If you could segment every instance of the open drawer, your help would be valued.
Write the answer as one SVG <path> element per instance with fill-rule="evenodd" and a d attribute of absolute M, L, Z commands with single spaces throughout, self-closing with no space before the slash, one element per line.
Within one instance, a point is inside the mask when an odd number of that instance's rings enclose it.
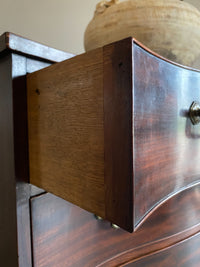
<path fill-rule="evenodd" d="M 28 101 L 29 158 L 30 172 L 29 182 L 106 219 L 126 230 L 132 232 L 161 204 L 176 194 L 200 182 L 200 125 L 192 123 L 191 119 L 198 119 L 198 113 L 192 110 L 194 101 L 200 101 L 200 73 L 168 61 L 153 53 L 132 38 L 123 40 L 75 57 L 33 73 L 27 75 Z"/>

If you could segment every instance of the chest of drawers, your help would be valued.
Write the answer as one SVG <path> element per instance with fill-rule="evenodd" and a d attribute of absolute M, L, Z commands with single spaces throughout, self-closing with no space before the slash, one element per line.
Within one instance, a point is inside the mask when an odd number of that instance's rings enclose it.
<path fill-rule="evenodd" d="M 200 100 L 200 72 L 168 61 L 153 53 L 133 39 L 129 38 L 82 55 L 76 56 L 41 45 L 7 32 L 1 38 L 1 80 L 1 145 L 2 149 L 0 170 L 1 174 L 1 244 L 2 260 L 5 266 L 150 266 L 175 266 L 196 266 L 200 258 L 199 246 L 200 214 L 200 159 L 200 126 L 192 123 L 192 103 Z M 94 213 L 106 220 L 95 220 Z M 111 223 L 118 225 L 121 229 L 112 228 Z"/>

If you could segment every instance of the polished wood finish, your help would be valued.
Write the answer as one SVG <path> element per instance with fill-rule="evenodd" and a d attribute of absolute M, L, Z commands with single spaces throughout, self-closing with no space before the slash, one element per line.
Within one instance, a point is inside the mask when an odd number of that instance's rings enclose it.
<path fill-rule="evenodd" d="M 17 230 L 16 223 L 17 225 L 16 214 L 16 198 L 15 183 L 14 160 L 14 144 L 13 123 L 12 80 L 12 59 L 11 55 L 8 55 L 1 59 L 0 64 L 0 123 L 1 127 L 0 136 L 0 145 L 1 149 L 0 158 L 0 234 L 1 238 L 0 245 L 0 254 L 1 262 L 2 266 L 17 266 Z"/>
<path fill-rule="evenodd" d="M 32 195 L 35 196 L 45 191 L 25 183 L 29 180 L 28 173 L 28 150 L 27 127 L 27 118 L 26 107 L 27 103 L 26 96 L 26 80 L 25 76 L 28 72 L 32 72 L 48 66 L 58 60 L 63 60 L 69 58 L 71 54 L 52 49 L 48 47 L 28 40 L 16 35 L 9 33 L 5 33 L 0 38 L 0 70 L 1 118 L 1 141 L 0 188 L 0 236 L 1 234 L 0 249 L 1 265 L 8 267 L 20 266 L 21 267 L 32 267 L 31 220 L 29 200 Z"/>
<path fill-rule="evenodd" d="M 129 267 L 157 267 L 174 266 L 178 266 L 182 267 L 187 266 L 198 267 L 200 262 L 200 233 L 198 233 L 198 234 L 192 237 L 185 240 L 179 244 L 177 244 L 161 251 L 145 257 L 140 260 L 134 262 L 124 266 Z"/>
<path fill-rule="evenodd" d="M 26 55 L 28 57 L 35 58 L 39 58 L 44 61 L 48 61 L 51 63 L 55 62 L 59 62 L 67 59 L 73 57 L 73 54 L 58 50 L 36 42 L 9 32 L 5 32 L 0 38 L 0 51 L 2 54 L 9 51 L 13 51 L 14 53 L 18 53 L 22 55 Z"/>
<path fill-rule="evenodd" d="M 193 126 L 188 115 L 189 109 L 193 101 L 200 99 L 200 89 L 199 91 L 200 77 L 199 72 L 189 71 L 164 61 L 160 61 L 157 57 L 151 55 L 141 47 L 135 45 L 134 50 L 135 63 L 134 68 L 134 143 L 134 186 L 135 194 L 134 198 L 135 216 L 135 224 L 140 224 L 144 217 L 146 216 L 163 201 L 194 183 L 200 183 L 200 149 L 200 125 Z"/>
<path fill-rule="evenodd" d="M 12 59 L 16 66 L 13 69 L 13 105 L 14 123 L 15 127 L 14 128 L 14 135 L 15 143 L 14 147 L 15 151 L 15 155 L 18 155 L 14 158 L 15 160 L 15 175 L 17 181 L 21 181 L 28 182 L 29 175 L 28 160 L 28 145 L 27 138 L 28 140 L 27 113 L 27 105 L 26 82 L 26 58 L 20 55 L 12 55 Z"/>
<path fill-rule="evenodd" d="M 123 264 L 133 261 L 133 260 L 176 244 L 185 239 L 200 231 L 200 207 L 199 203 L 200 193 L 200 186 L 195 186 L 175 196 L 156 210 L 136 232 L 131 234 L 120 229 L 117 230 L 112 228 L 109 222 L 105 221 L 97 221 L 93 215 L 65 201 L 50 194 L 31 199 L 33 234 L 33 240 L 34 266 L 38 267 L 73 266 L 80 267 L 85 266 L 106 267 L 123 266 Z M 188 247 L 188 252 L 191 258 L 195 255 Z M 179 265 L 170 265 L 166 264 L 165 267 L 171 266 L 175 267 Z M 195 250 L 199 249 L 198 242 Z"/>
<path fill-rule="evenodd" d="M 185 109 L 181 109 L 177 120 L 186 127 L 177 127 L 182 140 L 179 144 L 180 153 L 174 148 L 174 152 L 185 156 L 189 165 L 184 164 L 174 172 L 169 172 L 169 178 L 175 177 L 177 182 L 175 189 L 166 199 L 165 193 L 174 186 L 172 180 L 166 188 L 155 195 L 163 200 L 156 202 L 155 209 L 151 211 L 137 230 L 132 234 L 120 229 L 113 229 L 108 221 L 97 221 L 93 215 L 51 194 L 46 194 L 44 190 L 27 183 L 29 170 L 28 161 L 27 126 L 25 78 L 26 73 L 36 71 L 48 66 L 54 62 L 49 60 L 47 54 L 40 54 L 44 47 L 30 41 L 29 52 L 24 53 L 27 48 L 22 46 L 28 43 L 18 36 L 16 46 L 18 50 L 11 50 L 11 42 L 12 34 L 7 34 L 8 38 L 5 44 L 5 34 L 0 39 L 0 65 L 1 123 L 0 140 L 1 144 L 0 183 L 0 232 L 1 236 L 0 247 L 1 265 L 6 267 L 59 266 L 97 266 L 102 267 L 131 265 L 136 266 L 141 262 L 142 266 L 156 266 L 156 264 L 167 267 L 171 264 L 195 267 L 199 260 L 199 238 L 197 234 L 200 230 L 200 187 L 196 173 L 198 169 L 196 155 L 198 159 L 198 151 L 199 127 L 192 127 L 187 113 L 189 99 L 195 96 L 199 82 L 199 73 L 182 67 L 169 62 L 170 67 L 175 67 L 171 73 L 177 84 L 179 80 L 182 85 L 178 87 L 180 92 L 174 98 L 167 94 L 169 89 L 166 85 L 171 85 L 171 77 L 161 71 L 158 81 L 153 79 L 155 75 L 151 69 L 152 67 L 157 74 L 162 68 L 163 61 L 158 55 L 154 55 L 147 49 L 137 52 L 134 44 L 133 53 L 138 53 L 137 58 L 141 70 L 136 74 L 140 77 L 137 81 L 138 88 L 145 89 L 142 95 L 146 102 L 148 83 L 142 75 L 142 68 L 152 86 L 152 93 L 156 81 L 156 86 L 164 77 L 163 84 L 166 89 L 166 102 L 177 97 L 178 109 L 185 105 Z M 104 73 L 104 78 L 109 79 L 111 86 L 117 77 L 121 83 L 119 87 L 131 86 L 130 80 L 122 79 L 131 72 L 122 62 L 129 62 L 129 53 L 125 50 L 129 48 L 130 40 L 122 41 L 124 57 L 118 53 L 120 44 L 115 44 L 101 50 L 103 55 L 110 56 L 111 60 L 102 61 L 104 72 L 107 65 L 115 65 L 113 72 L 109 71 L 112 77 Z M 151 131 L 144 125 L 149 123 L 149 118 L 146 113 L 142 111 L 140 104 L 133 102 L 137 109 L 144 126 L 145 133 L 142 133 L 142 126 L 137 123 L 139 131 L 146 141 L 152 147 L 149 136 Z M 145 163 L 147 155 L 149 155 L 150 163 L 154 156 L 147 154 L 148 148 L 138 138 L 138 143 L 133 141 L 133 151 L 139 154 L 138 147 L 141 148 L 141 154 L 138 160 L 138 167 L 142 164 L 141 160 L 142 156 Z M 191 166 L 191 172 L 194 176 L 181 181 L 177 174 L 186 175 L 187 166 Z M 154 194 L 149 194 L 143 203 L 152 204 L 155 199 Z M 159 155 L 159 137 L 155 143 L 152 133 L 152 141 L 155 145 L 155 155 Z M 174 137 L 177 133 L 168 121 L 167 135 L 171 129 Z M 145 176 L 134 176 L 133 182 L 140 177 L 145 184 Z M 194 155 L 194 170 L 190 159 L 189 154 Z M 160 113 L 160 121 L 163 126 L 165 116 Z M 104 110 L 108 109 L 109 105 L 104 101 L 102 105 Z M 102 116 L 107 126 L 110 117 Z M 104 140 L 107 144 L 109 135 L 103 133 Z M 149 76 L 143 65 L 149 66 L 150 72 Z M 193 84 L 195 92 L 191 93 L 189 84 Z M 187 147 L 187 156 L 183 151 L 184 143 Z M 143 187 L 147 193 L 150 189 L 147 184 Z M 51 54 L 52 59 L 56 57 L 56 49 Z M 167 119 L 176 117 L 172 116 L 166 111 Z M 146 168 L 151 172 L 151 165 L 145 164 Z M 161 95 L 157 94 L 161 102 L 165 98 Z M 165 110 L 174 106 L 170 105 L 163 106 Z M 155 120 L 150 121 L 159 130 L 158 124 L 154 124 Z M 167 186 L 163 177 L 162 187 Z M 131 101 L 128 99 L 127 105 L 129 110 Z M 112 150 L 106 150 L 107 158 Z M 149 55 L 152 60 L 152 65 L 147 59 Z M 103 86 L 102 90 L 104 96 L 106 87 Z M 161 134 L 167 130 L 161 127 Z M 111 194 L 114 201 L 116 192 Z M 119 132 L 123 133 L 122 128 L 117 128 Z M 135 61 L 132 70 L 136 70 Z M 123 77 L 115 76 L 119 72 Z M 158 179 L 154 179 L 157 185 L 159 185 Z M 177 144 L 172 137 L 172 144 Z M 128 119 L 124 123 L 129 126 Z M 139 217 L 143 214 L 138 210 Z M 121 201 L 123 207 L 126 202 Z M 118 96 L 115 102 L 120 101 Z M 183 140 L 183 131 L 186 135 Z M 114 111 L 112 115 L 116 120 Z M 135 96 L 140 96 L 139 91 Z M 171 109 L 173 115 L 175 109 Z M 170 141 L 166 137 L 164 141 Z M 69 54 L 65 53 L 67 59 Z M 113 87 L 107 89 L 112 91 Z M 118 159 L 114 157 L 113 162 Z M 175 163 L 177 158 L 173 157 Z M 125 187 L 129 185 L 126 181 Z M 145 204 L 146 209 L 150 207 Z M 111 103 L 114 107 L 116 103 Z M 168 68 L 165 64 L 167 73 Z M 143 204 L 139 203 L 141 208 Z M 184 91 L 188 88 L 188 92 Z"/>
<path fill-rule="evenodd" d="M 32 195 L 39 195 L 45 191 L 34 187 L 27 183 L 29 180 L 28 151 L 27 114 L 27 106 L 26 83 L 26 77 L 25 75 L 33 69 L 40 69 L 46 67 L 50 63 L 42 62 L 37 60 L 29 59 L 22 55 L 12 53 L 12 86 L 13 108 L 14 136 L 14 163 L 15 169 L 16 191 L 17 220 L 17 237 L 18 241 L 16 245 L 18 254 L 18 266 L 26 266 L 27 267 L 32 266 L 32 251 L 31 228 L 31 220 L 30 207 L 29 200 Z M 31 68 L 30 65 L 30 60 L 31 62 Z"/>
<path fill-rule="evenodd" d="M 30 190 L 31 186 L 26 183 L 29 179 L 28 157 L 27 126 L 27 117 L 26 84 L 26 80 L 25 76 L 27 72 L 27 64 L 26 57 L 12 53 L 12 87 L 13 109 L 14 137 L 14 162 L 15 170 L 16 190 L 17 222 L 17 235 L 18 240 L 17 244 L 18 248 L 17 250 L 18 254 L 18 266 L 31 266 L 32 262 L 31 235 L 30 222 L 30 211 L 29 206 Z"/>
<path fill-rule="evenodd" d="M 193 101 L 200 99 L 200 72 L 182 67 L 166 60 L 153 53 L 131 38 L 123 40 L 84 54 L 29 75 L 27 80 L 28 92 L 29 147 L 30 163 L 30 182 L 75 204 L 106 219 L 131 232 L 137 229 L 154 211 L 161 203 L 190 186 L 200 183 L 200 162 L 199 139 L 200 125 L 193 126 L 189 118 L 189 110 Z"/>
<path fill-rule="evenodd" d="M 132 60 L 133 56 L 131 52 L 132 50 L 132 38 L 128 38 L 123 41 L 104 47 L 104 126 L 105 146 L 104 150 L 105 158 L 105 172 L 104 176 L 105 186 L 105 197 L 106 218 L 112 222 L 131 232 L 133 231 L 133 158 L 132 160 L 133 150 L 132 121 L 133 99 Z"/>

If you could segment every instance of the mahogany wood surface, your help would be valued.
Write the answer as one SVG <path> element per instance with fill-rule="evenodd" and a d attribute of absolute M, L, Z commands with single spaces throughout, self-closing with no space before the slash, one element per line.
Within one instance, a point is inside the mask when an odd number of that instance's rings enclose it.
<path fill-rule="evenodd" d="M 5 34 L 0 39 L 0 66 L 1 122 L 0 141 L 1 145 L 0 178 L 0 230 L 1 236 L 0 245 L 1 265 L 6 267 L 61 266 L 106 266 L 120 266 L 131 264 L 138 266 L 136 262 L 150 266 L 163 266 L 168 267 L 170 262 L 172 266 L 185 266 L 196 267 L 199 260 L 199 238 L 196 234 L 200 231 L 200 187 L 197 176 L 199 127 L 192 126 L 188 118 L 188 104 L 193 97 L 197 97 L 196 93 L 199 82 L 198 73 L 174 64 L 169 63 L 179 69 L 179 77 L 173 76 L 176 84 L 182 83 L 180 93 L 172 97 L 178 98 L 177 111 L 180 107 L 180 117 L 173 115 L 179 122 L 181 126 L 177 134 L 169 120 L 168 125 L 173 134 L 170 136 L 173 144 L 177 145 L 179 134 L 190 139 L 178 144 L 179 150 L 173 149 L 175 155 L 179 155 L 178 160 L 186 156 L 189 165 L 185 164 L 176 165 L 177 171 L 169 173 L 169 177 L 175 174 L 176 179 L 168 184 L 163 179 L 162 186 L 166 189 L 155 194 L 159 201 L 150 194 L 144 198 L 137 212 L 138 223 L 146 208 L 152 216 L 147 216 L 142 225 L 132 235 L 121 229 L 113 229 L 108 221 L 97 221 L 93 215 L 51 194 L 45 194 L 44 190 L 35 187 L 27 183 L 29 169 L 27 165 L 28 159 L 26 101 L 26 95 L 24 75 L 28 72 L 36 71 L 45 67 L 52 63 L 42 45 L 30 42 L 29 53 L 27 49 L 27 40 L 17 37 L 16 51 L 9 40 L 5 43 Z M 166 84 L 171 86 L 171 78 L 164 75 L 162 71 L 162 59 L 156 55 L 158 65 L 154 65 L 155 59 L 150 64 L 143 50 L 140 55 L 139 47 L 137 58 L 140 68 L 143 68 L 153 89 L 161 79 L 155 82 L 153 72 L 148 76 L 145 66 L 153 66 L 164 79 L 163 84 L 167 94 L 160 98 L 156 93 L 158 99 L 163 100 L 170 91 Z M 146 164 L 147 154 L 152 161 L 152 155 L 148 154 L 147 144 L 143 143 L 139 138 L 133 147 L 140 156 L 137 147 L 141 148 L 141 155 L 138 159 L 138 166 L 142 164 L 142 156 L 147 169 L 147 175 L 151 175 L 152 165 Z M 104 50 L 105 54 L 114 53 L 113 63 L 117 66 L 110 80 L 112 85 L 112 79 L 118 71 L 117 67 L 122 69 L 120 81 L 127 75 L 121 61 L 117 64 L 122 57 L 125 62 L 129 62 L 129 59 L 116 53 L 118 44 L 115 49 Z M 150 129 L 144 127 L 145 134 L 141 130 L 141 126 L 137 120 L 137 126 L 140 132 L 151 148 L 155 142 L 155 148 L 160 145 L 158 135 L 156 143 Z M 139 70 L 136 86 L 148 92 L 148 83 Z M 141 103 L 136 104 L 142 122 L 148 126 L 149 118 L 145 110 L 140 107 Z M 164 124 L 165 116 L 161 113 L 159 119 L 161 133 L 165 132 Z M 171 104 L 163 104 L 164 110 L 171 108 L 171 113 L 166 115 L 175 114 L 175 110 Z M 163 159 L 159 149 L 155 149 L 155 157 Z M 145 184 L 145 176 L 133 176 L 136 181 L 141 179 Z M 150 183 L 144 187 L 145 192 L 151 192 Z M 150 124 L 159 128 L 157 123 L 152 119 Z M 189 153 L 194 156 L 194 165 L 192 165 Z M 155 201 L 157 206 L 152 211 L 150 207 Z M 155 181 L 159 189 L 161 181 L 156 178 Z M 52 59 L 56 57 L 56 50 L 52 51 Z M 186 174 L 190 171 L 194 176 L 188 178 Z M 148 94 L 142 94 L 145 103 Z M 169 190 L 171 194 L 180 192 L 174 195 L 165 195 Z M 195 87 L 192 92 L 189 88 L 191 84 Z M 152 108 L 151 118 L 155 118 Z M 183 144 L 188 145 L 183 152 Z M 186 71 L 182 77 L 182 68 Z M 168 73 L 174 74 L 177 69 Z M 123 51 L 127 55 L 132 52 Z M 178 159 L 174 156 L 174 163 Z M 134 91 L 136 97 L 139 93 Z M 164 137 L 165 142 L 170 141 Z M 165 197 L 169 198 L 164 202 Z M 102 87 L 102 92 L 106 89 Z M 188 92 L 183 91 L 188 88 Z M 167 97 L 167 102 L 171 103 Z M 106 106 L 104 101 L 102 106 Z M 186 169 L 190 165 L 190 170 Z M 115 99 L 119 101 L 119 97 Z M 148 137 L 152 135 L 152 139 Z M 179 172 L 180 176 L 176 176 Z"/>
<path fill-rule="evenodd" d="M 104 149 L 105 171 L 104 175 L 105 187 L 105 199 L 106 219 L 131 232 L 133 231 L 133 157 L 132 159 L 133 151 L 132 120 L 133 102 L 133 81 L 132 72 L 133 74 L 132 63 L 133 58 L 132 51 L 132 37 L 119 42 L 104 47 L 104 71 L 104 134 L 105 144 Z"/>
<path fill-rule="evenodd" d="M 58 50 L 58 49 L 51 48 L 47 46 L 28 39 L 12 33 L 10 32 L 5 32 L 4 34 L 0 36 L 0 50 L 1 54 L 4 54 L 7 50 L 24 55 L 28 57 L 37 58 L 39 58 L 44 61 L 55 62 L 59 62 L 67 59 L 73 57 L 73 54 Z"/>
<path fill-rule="evenodd" d="M 35 196 L 44 192 L 44 190 L 34 187 L 27 183 L 28 179 L 28 151 L 27 128 L 27 121 L 26 106 L 27 102 L 26 95 L 26 81 L 25 76 L 27 72 L 32 72 L 48 66 L 56 61 L 63 60 L 73 55 L 59 51 L 37 43 L 28 40 L 19 36 L 9 33 L 5 33 L 0 38 L 0 72 L 1 116 L 1 124 L 0 139 L 1 146 L 0 181 L 0 239 L 0 246 L 1 266 L 12 267 L 16 266 L 25 267 L 32 266 L 31 228 L 30 229 L 31 219 L 29 204 L 30 196 Z"/>
<path fill-rule="evenodd" d="M 13 109 L 14 137 L 14 162 L 15 170 L 16 192 L 16 203 L 17 211 L 16 215 L 17 219 L 17 225 L 18 265 L 21 266 L 31 266 L 32 262 L 31 237 L 30 220 L 29 200 L 30 196 L 30 186 L 31 185 L 27 184 L 29 175 L 28 161 L 27 122 L 27 114 L 26 87 L 26 80 L 25 76 L 26 74 L 27 64 L 26 57 L 11 53 L 12 61 L 12 87 Z"/>
<path fill-rule="evenodd" d="M 29 200 L 32 195 L 36 195 L 40 194 L 45 191 L 34 187 L 27 183 L 29 180 L 28 151 L 28 147 L 27 116 L 27 108 L 26 79 L 25 75 L 32 70 L 40 69 L 46 67 L 47 63 L 36 60 L 30 59 L 22 55 L 11 53 L 12 63 L 12 87 L 13 109 L 14 135 L 14 163 L 15 169 L 16 191 L 17 220 L 17 244 L 18 262 L 18 266 L 23 266 L 27 267 L 32 266 L 32 257 L 31 224 L 31 218 Z"/>
<path fill-rule="evenodd" d="M 184 189 L 194 183 L 200 183 L 200 125 L 192 125 L 188 114 L 192 101 L 200 101 L 200 73 L 184 69 L 165 61 L 161 61 L 155 56 L 150 54 L 137 44 L 134 48 L 134 142 L 134 154 L 133 158 L 134 162 L 134 204 L 135 224 L 140 223 L 149 212 L 166 199 L 172 195 Z"/>
<path fill-rule="evenodd" d="M 194 236 L 185 240 L 179 244 L 177 244 L 169 248 L 163 250 L 157 253 L 152 254 L 134 262 L 124 266 L 129 267 L 163 267 L 167 266 L 192 267 L 199 267 L 200 261 L 200 233 L 199 233 Z"/>
<path fill-rule="evenodd" d="M 31 199 L 32 219 L 34 267 L 42 267 L 46 266 L 51 267 L 66 266 L 87 267 L 96 266 L 100 267 L 120 266 L 133 260 L 143 256 L 160 250 L 175 244 L 187 238 L 200 231 L 200 207 L 199 203 L 200 191 L 200 186 L 195 186 L 175 196 L 165 203 L 155 211 L 136 232 L 131 234 L 121 229 L 116 230 L 112 228 L 109 222 L 96 220 L 93 214 L 87 212 L 59 198 L 49 194 Z M 193 253 L 188 246 L 188 253 L 193 257 Z M 176 267 L 179 265 L 167 265 L 166 263 L 165 267 Z M 200 249 L 197 242 L 196 250 Z"/>
<path fill-rule="evenodd" d="M 0 135 L 0 151 L 1 149 L 0 158 L 0 257 L 2 266 L 9 266 L 17 267 L 17 233 L 16 204 L 15 174 L 14 157 L 14 152 L 13 113 L 12 88 L 12 56 L 8 55 L 0 59 L 0 128 L 1 126 Z"/>
<path fill-rule="evenodd" d="M 200 125 L 193 126 L 189 116 L 189 110 L 192 102 L 200 100 L 200 72 L 176 65 L 154 54 L 131 38 L 123 40 L 73 58 L 29 75 L 27 79 L 28 91 L 29 152 L 30 158 L 30 182 L 75 204 L 106 219 L 131 232 L 141 225 L 147 217 L 151 215 L 158 206 L 169 198 L 190 186 L 200 183 Z"/>

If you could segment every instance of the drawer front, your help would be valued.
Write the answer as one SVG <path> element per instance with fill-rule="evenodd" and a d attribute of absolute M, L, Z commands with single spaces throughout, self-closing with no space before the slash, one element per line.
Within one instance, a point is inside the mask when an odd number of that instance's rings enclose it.
<path fill-rule="evenodd" d="M 154 54 L 130 38 L 123 40 L 84 54 L 31 74 L 27 76 L 28 96 L 29 153 L 30 182 L 88 211 L 96 214 L 126 230 L 133 232 L 163 203 L 184 190 L 200 183 L 200 125 L 193 125 L 189 117 L 189 111 L 193 101 L 200 101 L 200 73 L 169 62 Z"/>
<path fill-rule="evenodd" d="M 189 117 L 189 110 L 193 101 L 200 101 L 200 74 L 168 62 L 146 51 L 141 47 L 137 45 L 134 48 L 134 84 L 133 93 L 134 103 L 133 107 L 134 117 L 133 123 L 134 131 L 133 149 L 134 175 L 134 197 L 135 225 L 139 224 L 157 207 L 169 198 L 194 184 L 200 183 L 200 125 L 193 125 Z"/>
<path fill-rule="evenodd" d="M 125 265 L 127 267 L 169 267 L 167 266 L 174 267 L 199 267 L 200 261 L 200 233 L 182 242 L 162 251 L 146 257 L 136 262 Z"/>
<path fill-rule="evenodd" d="M 31 208 L 33 252 L 33 257 L 34 267 L 75 267 L 100 267 L 123 266 L 127 263 L 165 248 L 177 243 L 200 231 L 200 207 L 199 203 L 200 191 L 200 186 L 196 186 L 183 192 L 171 199 L 156 210 L 152 215 L 136 232 L 131 234 L 121 229 L 113 229 L 108 221 L 100 220 L 96 220 L 94 215 L 79 208 L 53 195 L 49 194 L 42 195 L 31 199 Z M 197 253 L 192 254 L 193 248 L 187 252 L 191 259 L 199 255 Z M 180 265 L 166 265 L 166 267 L 176 267 Z M 199 249 L 197 246 L 194 251 Z"/>

